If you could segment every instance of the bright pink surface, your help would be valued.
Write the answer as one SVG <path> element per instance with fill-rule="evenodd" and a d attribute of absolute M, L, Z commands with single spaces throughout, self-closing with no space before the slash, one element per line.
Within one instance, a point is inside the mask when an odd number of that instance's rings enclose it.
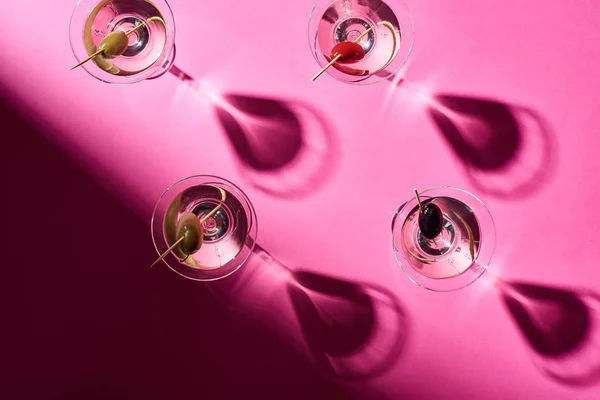
<path fill-rule="evenodd" d="M 224 176 L 244 189 L 259 213 L 259 244 L 287 266 L 356 282 L 371 283 L 397 294 L 408 317 L 410 329 L 405 347 L 394 366 L 373 380 L 340 382 L 361 391 L 363 398 L 484 399 L 600 399 L 600 385 L 561 385 L 540 371 L 530 348 L 500 300 L 499 292 L 488 283 L 492 277 L 600 291 L 599 245 L 597 235 L 600 218 L 594 207 L 600 205 L 599 116 L 600 15 L 589 0 L 576 2 L 440 0 L 410 1 L 418 39 L 402 85 L 396 87 L 389 81 L 365 88 L 341 84 L 325 75 L 312 85 L 309 80 L 317 69 L 305 39 L 311 2 L 243 2 L 228 0 L 212 3 L 171 1 L 177 24 L 177 66 L 202 82 L 205 89 L 218 96 L 233 93 L 303 102 L 320 111 L 333 129 L 330 151 L 323 151 L 322 140 L 314 148 L 335 163 L 324 184 L 301 196 L 285 197 L 260 190 L 239 166 L 240 159 L 220 126 L 211 97 L 194 91 L 171 76 L 125 87 L 102 84 L 81 70 L 69 72 L 74 60 L 68 42 L 68 20 L 76 2 L 23 0 L 5 3 L 0 18 L 0 83 L 13 100 L 29 108 L 50 128 L 51 139 L 67 149 L 148 222 L 156 199 L 170 183 L 194 173 Z M 452 185 L 471 190 L 489 206 L 497 226 L 498 246 L 488 274 L 473 286 L 460 292 L 439 294 L 420 289 L 406 279 L 392 257 L 390 225 L 392 214 L 410 195 L 413 187 Z M 442 135 L 426 105 L 428 98 L 415 92 L 492 99 L 509 105 L 517 113 L 532 109 L 548 129 L 534 123 L 522 140 L 527 151 L 519 159 L 543 166 L 531 190 L 502 196 L 476 185 Z M 154 273 L 132 262 L 130 266 L 141 274 Z M 597 351 L 589 362 L 600 364 Z"/>

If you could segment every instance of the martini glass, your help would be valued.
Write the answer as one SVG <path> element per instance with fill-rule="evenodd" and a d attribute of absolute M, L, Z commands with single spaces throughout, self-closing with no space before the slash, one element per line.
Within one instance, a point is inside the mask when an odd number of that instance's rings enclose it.
<path fill-rule="evenodd" d="M 332 50 L 338 43 L 360 39 L 356 42 L 364 49 L 365 57 L 356 62 L 346 63 L 335 62 L 327 71 L 328 74 L 345 83 L 366 85 L 382 81 L 397 73 L 405 64 L 411 52 L 414 40 L 414 27 L 411 14 L 405 3 L 401 0 L 317 0 L 309 17 L 308 36 L 310 49 L 315 59 L 321 68 L 332 61 Z"/>
<path fill-rule="evenodd" d="M 397 261 L 405 275 L 415 284 L 433 291 L 451 291 L 463 288 L 476 281 L 487 269 L 495 247 L 496 236 L 494 223 L 490 213 L 484 204 L 472 194 L 462 189 L 447 186 L 429 189 L 420 193 L 421 205 L 425 207 L 430 204 L 437 206 L 441 212 L 441 230 L 438 235 L 430 239 L 422 232 L 419 222 L 420 208 L 418 200 L 414 197 L 402 205 L 395 213 L 392 224 L 393 247 Z"/>
<path fill-rule="evenodd" d="M 202 222 L 203 232 L 203 239 L 199 250 L 185 258 L 176 252 L 170 252 L 163 260 L 168 267 L 183 277 L 198 281 L 212 281 L 226 277 L 238 270 L 248 259 L 255 245 L 257 233 L 257 220 L 255 211 L 250 201 L 240 188 L 225 179 L 208 175 L 198 175 L 186 178 L 175 183 L 165 191 L 156 204 L 151 221 L 151 228 L 154 245 L 159 255 L 165 252 L 175 243 L 174 228 L 182 216 L 192 213 Z"/>
<path fill-rule="evenodd" d="M 92 76 L 106 83 L 123 84 L 134 83 L 161 76 L 169 70 L 175 59 L 175 27 L 174 18 L 170 7 L 166 0 L 79 0 L 70 20 L 70 41 L 72 50 L 77 61 L 81 62 L 96 52 L 104 39 L 112 32 L 121 31 L 127 32 L 137 29 L 127 36 L 127 47 L 122 54 L 116 57 L 109 57 L 102 53 L 81 66 Z"/>

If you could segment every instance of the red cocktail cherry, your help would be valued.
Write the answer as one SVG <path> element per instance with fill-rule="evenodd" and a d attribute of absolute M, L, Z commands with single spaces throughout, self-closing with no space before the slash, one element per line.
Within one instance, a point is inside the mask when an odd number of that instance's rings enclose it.
<path fill-rule="evenodd" d="M 353 63 L 359 61 L 365 57 L 365 51 L 360 44 L 348 41 L 347 41 L 336 44 L 333 48 L 331 52 L 331 60 L 339 56 L 337 62 L 342 63 Z"/>

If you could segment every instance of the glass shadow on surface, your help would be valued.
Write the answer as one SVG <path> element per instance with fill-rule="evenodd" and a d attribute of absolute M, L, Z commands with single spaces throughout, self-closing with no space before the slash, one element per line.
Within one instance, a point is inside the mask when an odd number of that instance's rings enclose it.
<path fill-rule="evenodd" d="M 550 178 L 556 165 L 556 152 L 554 148 L 554 141 L 549 127 L 542 117 L 532 110 L 528 108 L 488 99 L 448 94 L 435 94 L 428 103 L 427 109 L 442 135 L 455 153 L 461 160 L 472 183 L 478 191 L 501 198 L 514 199 L 525 197 L 539 190 Z"/>
<path fill-rule="evenodd" d="M 318 366 L 330 376 L 347 379 L 369 379 L 382 375 L 396 363 L 404 347 L 408 331 L 407 318 L 394 295 L 381 287 L 355 283 L 313 273 L 300 271 L 292 273 L 298 284 L 288 284 L 288 293 L 299 321 L 303 335 Z"/>
<path fill-rule="evenodd" d="M 237 95 L 224 95 L 224 101 L 234 109 L 238 110 L 249 118 L 254 117 L 259 121 L 252 127 L 245 126 L 229 111 L 225 107 L 217 106 L 216 111 L 219 120 L 231 143 L 243 162 L 253 169 L 259 171 L 272 171 L 280 169 L 293 160 L 298 154 L 303 146 L 302 135 L 302 129 L 298 116 L 282 103 L 276 100 L 251 96 Z"/>
<path fill-rule="evenodd" d="M 326 377 L 354 380 L 374 378 L 386 372 L 396 363 L 404 348 L 409 331 L 408 318 L 396 296 L 386 289 L 373 285 L 354 282 L 310 272 L 291 269 L 279 262 L 258 245 L 255 245 L 254 255 L 240 273 L 208 286 L 215 296 L 222 299 L 241 314 L 250 315 L 288 336 L 294 347 L 303 348 L 302 342 L 306 343 L 307 356 Z"/>
<path fill-rule="evenodd" d="M 284 198 L 295 198 L 307 196 L 318 190 L 326 183 L 333 173 L 338 160 L 339 147 L 334 129 L 325 116 L 312 106 L 304 102 L 292 99 L 281 99 L 249 94 L 232 93 L 216 94 L 206 92 L 212 103 L 218 121 L 237 157 L 243 177 L 256 188 L 268 194 Z M 203 92 L 202 84 L 174 65 L 170 70 L 176 77 L 197 91 Z"/>
<path fill-rule="evenodd" d="M 394 92 L 400 91 L 418 102 L 430 116 L 444 139 L 464 167 L 465 172 L 476 192 L 508 200 L 517 200 L 534 194 L 550 181 L 558 164 L 558 157 L 555 135 L 548 121 L 536 111 L 530 108 L 493 99 L 459 94 L 439 93 L 416 82 L 409 81 L 402 75 L 389 81 L 391 85 L 387 103 Z M 389 112 L 391 106 L 385 104 L 383 114 Z"/>
<path fill-rule="evenodd" d="M 572 385 L 589 385 L 600 381 L 600 298 L 595 293 L 584 290 L 575 290 L 538 284 L 500 280 L 497 285 L 505 305 L 514 321 L 533 351 L 535 362 L 544 373 L 560 383 Z"/>
<path fill-rule="evenodd" d="M 301 353 L 272 334 L 263 324 L 241 318 L 220 305 L 201 285 L 181 279 L 166 268 L 147 269 L 155 257 L 148 235 L 147 218 L 139 218 L 124 204 L 47 139 L 48 129 L 41 129 L 29 121 L 37 117 L 32 113 L 21 115 L 0 97 L 0 116 L 5 134 L 0 151 L 0 183 L 11 191 L 0 199 L 4 214 L 0 240 L 9 250 L 3 256 L 3 280 L 8 283 L 1 293 L 4 303 L 2 340 L 7 344 L 2 354 L 3 393 L 6 398 L 116 399 L 121 398 L 167 399 L 212 398 L 247 398 L 309 399 L 313 398 L 350 399 L 355 397 L 317 374 Z M 22 239 L 30 237 L 33 226 L 35 243 Z M 0 96 L 6 94 L 0 86 Z"/>
<path fill-rule="evenodd" d="M 236 154 L 241 163 L 243 175 L 257 188 L 269 194 L 281 197 L 302 197 L 310 194 L 322 187 L 332 174 L 337 160 L 338 147 L 333 129 L 323 115 L 310 105 L 297 100 L 288 100 L 241 94 L 224 94 L 215 106 L 216 115 Z"/>

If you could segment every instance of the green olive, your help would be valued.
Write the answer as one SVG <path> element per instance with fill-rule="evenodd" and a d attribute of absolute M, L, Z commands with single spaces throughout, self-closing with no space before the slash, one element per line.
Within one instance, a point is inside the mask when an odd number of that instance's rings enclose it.
<path fill-rule="evenodd" d="M 128 37 L 124 31 L 120 30 L 117 30 L 110 33 L 102 40 L 98 46 L 98 49 L 103 49 L 103 53 L 104 57 L 109 58 L 114 58 L 119 56 L 123 54 L 127 49 L 129 45 L 129 41 Z"/>
<path fill-rule="evenodd" d="M 187 254 L 192 254 L 196 252 L 200 248 L 201 242 L 200 238 L 200 234 L 197 229 L 194 225 L 186 224 L 181 228 L 180 235 L 183 234 L 184 238 L 180 245 L 183 252 Z"/>
<path fill-rule="evenodd" d="M 188 212 L 183 214 L 177 223 L 176 231 L 177 233 L 177 239 L 184 238 L 180 245 L 178 247 L 181 252 L 187 256 L 196 253 L 200 248 L 202 244 L 204 234 L 202 225 L 198 217 L 192 213 Z"/>

